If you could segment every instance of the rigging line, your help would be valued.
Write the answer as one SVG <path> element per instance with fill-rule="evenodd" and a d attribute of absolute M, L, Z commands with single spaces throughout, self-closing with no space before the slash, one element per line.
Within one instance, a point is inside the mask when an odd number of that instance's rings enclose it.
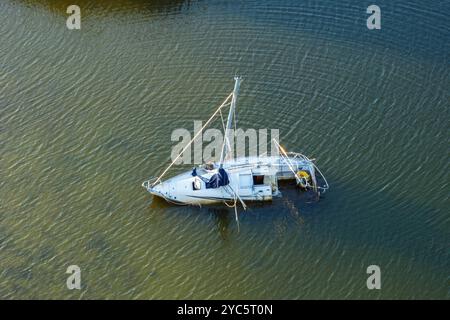
<path fill-rule="evenodd" d="M 230 151 L 232 151 L 231 149 L 231 145 L 229 140 L 227 136 L 226 135 L 227 130 L 226 129 L 222 113 L 220 110 L 220 114 L 222 122 L 222 126 L 224 131 L 224 135 L 225 135 L 223 143 L 226 144 L 226 145 Z M 226 104 L 227 107 L 230 104 Z"/>
<path fill-rule="evenodd" d="M 157 184 L 157 183 L 161 181 L 161 179 L 173 165 L 181 156 L 193 142 L 197 137 L 199 135 L 202 133 L 204 128 L 208 125 L 221 109 L 228 101 L 231 97 L 232 97 L 233 93 L 230 93 L 230 94 L 218 108 L 202 127 L 194 136 L 191 140 L 182 150 L 178 155 L 172 162 L 160 175 L 152 185 L 153 186 Z"/>
<path fill-rule="evenodd" d="M 236 111 L 236 107 L 233 111 L 233 118 L 234 128 L 233 141 L 235 141 L 236 134 L 237 128 Z M 230 149 L 230 151 L 233 151 L 230 153 L 230 157 L 231 159 L 233 158 L 233 154 L 232 154 L 234 150 L 231 150 L 230 142 L 227 137 L 227 139 Z"/>
<path fill-rule="evenodd" d="M 235 219 L 237 224 L 238 234 L 240 231 L 240 226 L 238 214 L 237 210 L 236 201 L 237 201 L 235 198 L 234 212 L 235 210 Z"/>
<path fill-rule="evenodd" d="M 233 110 L 234 124 L 234 128 L 236 132 L 237 126 L 236 113 L 236 109 Z"/>
<path fill-rule="evenodd" d="M 230 151 L 230 155 L 227 154 L 226 157 L 227 158 L 230 160 L 232 159 L 231 154 L 232 149 L 231 146 L 230 141 L 228 137 L 225 137 L 225 139 L 224 143 L 226 143 L 229 151 Z"/>
<path fill-rule="evenodd" d="M 228 187 L 232 190 L 234 194 L 233 193 L 234 202 L 232 205 L 228 205 L 224 200 L 225 205 L 231 208 L 232 207 L 234 208 L 235 216 L 236 224 L 237 222 L 238 234 L 240 231 L 240 226 L 238 213 L 237 208 L 237 201 L 239 197 L 234 191 L 231 187 L 231 186 L 228 185 L 227 187 Z M 245 205 L 242 201 L 241 198 L 240 200 L 244 206 L 244 211 L 245 209 Z"/>
<path fill-rule="evenodd" d="M 297 174 L 293 168 L 293 166 L 288 156 L 285 151 L 278 142 L 274 139 L 273 140 L 277 145 L 282 154 L 282 157 L 286 162 L 289 168 L 293 173 L 296 179 L 297 183 L 298 183 L 300 179 Z"/>
<path fill-rule="evenodd" d="M 229 185 L 226 186 L 229 187 L 232 191 L 234 194 L 238 199 L 242 205 L 245 211 L 247 208 L 247 206 L 241 198 L 233 188 Z"/>
<path fill-rule="evenodd" d="M 220 112 L 220 113 L 222 124 L 222 126 L 225 133 L 226 130 L 225 125 L 222 113 L 221 109 Z"/>

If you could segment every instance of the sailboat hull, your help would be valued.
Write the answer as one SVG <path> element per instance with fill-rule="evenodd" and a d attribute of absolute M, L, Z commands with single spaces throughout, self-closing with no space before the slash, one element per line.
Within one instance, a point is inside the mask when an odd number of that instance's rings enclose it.
<path fill-rule="evenodd" d="M 228 174 L 229 184 L 216 188 L 208 188 L 206 183 L 213 175 L 217 173 L 218 165 L 216 164 L 212 170 L 207 170 L 203 168 L 197 168 L 195 172 L 197 176 L 194 176 L 192 171 L 183 173 L 155 185 L 147 188 L 150 193 L 154 195 L 176 204 L 190 204 L 195 205 L 212 204 L 222 202 L 226 202 L 231 203 L 241 201 L 271 201 L 274 197 L 279 195 L 278 184 L 278 180 L 295 180 L 295 175 L 282 158 L 278 156 L 273 157 L 254 157 L 240 158 L 224 162 L 223 167 Z M 314 175 L 314 168 L 311 162 L 304 159 L 290 159 L 295 171 L 304 170 Z"/>

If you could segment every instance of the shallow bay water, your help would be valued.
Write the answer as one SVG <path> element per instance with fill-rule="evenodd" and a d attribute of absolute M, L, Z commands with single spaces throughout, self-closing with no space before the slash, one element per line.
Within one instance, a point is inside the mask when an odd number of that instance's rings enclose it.
<path fill-rule="evenodd" d="M 357 1 L 132 1 L 67 1 L 1 0 L 0 5 L 0 298 L 87 299 L 177 299 L 215 299 L 394 298 L 449 298 L 449 183 L 448 148 L 450 89 L 450 7 L 449 1 L 374 1 L 382 10 L 382 30 L 368 30 L 366 8 L 373 2 Z M 311 202 L 295 188 L 284 188 L 283 197 L 267 204 L 251 204 L 245 213 L 240 208 L 240 232 L 235 222 L 233 210 L 223 207 L 177 207 L 153 198 L 140 186 L 143 180 L 160 172 L 170 160 L 172 130 L 180 127 L 193 131 L 193 120 L 206 120 L 232 89 L 234 74 L 243 76 L 237 111 L 239 128 L 279 128 L 281 141 L 286 148 L 315 158 L 332 188 L 319 202 Z M 66 7 L 77 3 L 82 11 L 82 30 L 72 32 L 66 28 Z M 70 265 L 81 266 L 82 290 L 67 290 L 65 270 Z M 366 268 L 375 263 L 382 271 L 382 290 L 368 290 Z M 176 167 L 174 173 L 191 167 Z"/>

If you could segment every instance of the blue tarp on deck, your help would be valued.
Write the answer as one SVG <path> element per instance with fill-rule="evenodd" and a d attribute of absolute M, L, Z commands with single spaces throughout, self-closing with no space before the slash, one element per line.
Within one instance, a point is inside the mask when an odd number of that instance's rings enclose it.
<path fill-rule="evenodd" d="M 210 179 L 209 180 L 198 175 L 196 171 L 196 168 L 194 168 L 192 174 L 192 176 L 198 176 L 201 180 L 205 182 L 206 188 L 218 188 L 229 184 L 229 180 L 228 175 L 224 169 L 222 168 L 219 169 L 218 173 L 212 175 Z"/>

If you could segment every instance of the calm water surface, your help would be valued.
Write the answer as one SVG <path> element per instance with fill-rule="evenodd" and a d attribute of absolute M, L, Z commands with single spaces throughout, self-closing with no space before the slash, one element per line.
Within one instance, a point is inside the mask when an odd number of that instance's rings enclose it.
<path fill-rule="evenodd" d="M 449 175 L 450 3 L 446 1 L 375 1 L 382 11 L 382 30 L 370 31 L 366 28 L 366 9 L 373 1 L 105 1 L 63 1 L 1 0 L 0 5 L 0 210 L 0 298 L 110 298 L 222 298 L 300 299 L 305 298 L 449 298 Z M 265 205 L 252 204 L 242 216 L 239 234 L 231 210 L 219 207 L 176 207 L 151 198 L 140 185 L 143 180 L 162 171 L 170 157 L 172 130 L 182 127 L 193 130 L 193 120 L 205 120 L 233 88 L 232 78 L 236 73 L 244 76 L 238 108 L 239 128 L 278 128 L 285 147 L 316 158 L 333 188 L 319 203 L 310 203 L 294 189 L 285 190 L 284 197 Z M 67 5 L 77 3 L 82 9 L 82 31 L 69 31 L 65 25 Z M 66 289 L 66 267 L 75 263 L 82 269 L 82 291 Z M 373 263 L 382 269 L 382 290 L 368 291 L 366 268 Z"/>

